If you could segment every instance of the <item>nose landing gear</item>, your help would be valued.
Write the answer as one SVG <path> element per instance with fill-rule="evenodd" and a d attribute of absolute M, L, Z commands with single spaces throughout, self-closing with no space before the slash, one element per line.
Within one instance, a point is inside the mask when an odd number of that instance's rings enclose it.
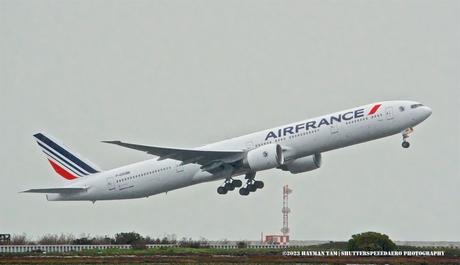
<path fill-rule="evenodd" d="M 411 127 L 410 127 L 406 129 L 402 132 L 403 141 L 402 144 L 403 149 L 404 148 L 408 148 L 410 147 L 410 143 L 405 139 L 409 138 L 409 134 L 410 134 L 415 130 Z"/>

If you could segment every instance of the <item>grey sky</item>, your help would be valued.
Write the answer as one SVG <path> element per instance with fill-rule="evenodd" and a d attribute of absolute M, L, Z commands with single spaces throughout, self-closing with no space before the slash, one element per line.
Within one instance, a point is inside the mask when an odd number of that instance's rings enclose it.
<path fill-rule="evenodd" d="M 0 1 L 0 117 L 2 139 L 0 177 L 0 232 L 21 233 L 37 236 L 46 233 L 88 233 L 101 235 L 133 230 L 154 236 L 174 233 L 179 236 L 204 237 L 211 239 L 258 239 L 261 233 L 278 233 L 281 226 L 281 193 L 283 184 L 289 184 L 294 191 L 290 198 L 292 239 L 348 239 L 351 234 L 369 230 L 383 232 L 398 240 L 460 240 L 460 152 L 458 107 L 460 102 L 460 1 Z M 265 181 L 265 189 L 243 198 L 234 192 L 222 197 L 217 195 L 216 189 L 220 182 L 198 185 L 145 199 L 105 202 L 47 202 L 44 196 L 17 193 L 27 188 L 60 186 L 65 183 L 52 170 L 32 139 L 32 133 L 43 130 L 61 139 L 69 146 L 106 169 L 150 158 L 142 153 L 104 144 L 98 141 L 117 139 L 154 145 L 192 147 L 251 132 L 372 102 L 393 99 L 412 99 L 430 106 L 434 114 L 416 129 L 410 140 L 412 147 L 406 151 L 400 147 L 401 137 L 396 136 L 323 154 L 323 168 L 296 176 L 275 170 L 260 173 L 258 177 Z"/>

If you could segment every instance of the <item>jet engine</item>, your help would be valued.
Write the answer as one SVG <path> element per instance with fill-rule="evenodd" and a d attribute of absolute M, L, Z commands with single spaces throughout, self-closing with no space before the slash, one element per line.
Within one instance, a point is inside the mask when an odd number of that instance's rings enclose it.
<path fill-rule="evenodd" d="M 283 164 L 284 160 L 283 151 L 281 146 L 277 144 L 269 144 L 249 151 L 246 155 L 246 157 L 244 160 L 244 164 L 254 171 L 259 171 L 274 168 L 279 166 Z"/>
<path fill-rule="evenodd" d="M 299 158 L 296 159 L 288 162 L 285 164 L 280 166 L 279 168 L 285 171 L 289 171 L 291 173 L 295 174 L 309 171 L 320 168 L 322 162 L 322 158 L 320 153 L 318 153 L 313 155 Z"/>

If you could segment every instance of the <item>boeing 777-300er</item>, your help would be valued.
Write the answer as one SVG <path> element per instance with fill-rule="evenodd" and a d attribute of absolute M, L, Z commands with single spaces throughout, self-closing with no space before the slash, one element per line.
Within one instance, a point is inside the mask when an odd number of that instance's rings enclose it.
<path fill-rule="evenodd" d="M 68 185 L 63 187 L 31 189 L 24 192 L 45 193 L 49 201 L 90 201 L 128 199 L 146 197 L 209 181 L 224 180 L 223 184 L 217 188 L 217 194 L 224 194 L 239 187 L 239 193 L 244 196 L 264 187 L 264 182 L 255 179 L 256 172 L 271 169 L 278 169 L 295 174 L 318 169 L 322 163 L 322 153 L 332 150 L 402 133 L 402 148 L 408 148 L 410 143 L 406 140 L 414 127 L 429 117 L 432 112 L 430 108 L 419 103 L 411 101 L 384 101 L 354 108 L 261 131 L 191 149 L 162 147 L 136 144 L 117 141 L 103 141 L 108 143 L 145 152 L 156 157 L 156 158 L 104 171 L 92 163 L 76 154 L 57 140 L 42 133 L 36 133 L 34 137 L 56 173 L 68 180 Z M 235 177 L 245 175 L 245 184 Z"/>

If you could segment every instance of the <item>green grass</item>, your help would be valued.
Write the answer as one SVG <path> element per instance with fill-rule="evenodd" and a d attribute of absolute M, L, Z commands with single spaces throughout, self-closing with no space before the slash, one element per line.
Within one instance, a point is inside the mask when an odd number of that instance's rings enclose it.
<path fill-rule="evenodd" d="M 166 247 L 147 249 L 117 249 L 95 250 L 97 249 L 89 250 L 85 250 L 75 253 L 76 255 L 89 256 L 106 256 L 129 255 L 134 255 L 138 256 L 147 255 L 230 255 L 234 256 L 255 255 L 279 255 L 286 250 L 346 250 L 346 242 L 333 242 L 324 244 L 311 246 L 299 247 L 295 247 L 284 249 L 259 249 L 255 248 L 227 249 L 201 248 L 171 247 Z M 460 249 L 446 248 L 407 247 L 398 246 L 398 250 L 444 250 L 446 256 L 453 256 L 457 257 L 460 256 Z"/>
<path fill-rule="evenodd" d="M 266 255 L 275 254 L 280 254 L 284 249 L 251 249 L 247 248 L 237 249 L 225 249 L 203 248 L 196 248 L 174 247 L 159 247 L 161 248 L 143 249 L 138 250 L 134 249 L 112 249 L 98 250 L 94 249 L 90 250 L 85 250 L 76 253 L 77 255 L 100 256 L 125 255 L 191 255 L 189 254 L 198 255 L 231 255 L 240 256 L 254 254 L 262 254 Z"/>

